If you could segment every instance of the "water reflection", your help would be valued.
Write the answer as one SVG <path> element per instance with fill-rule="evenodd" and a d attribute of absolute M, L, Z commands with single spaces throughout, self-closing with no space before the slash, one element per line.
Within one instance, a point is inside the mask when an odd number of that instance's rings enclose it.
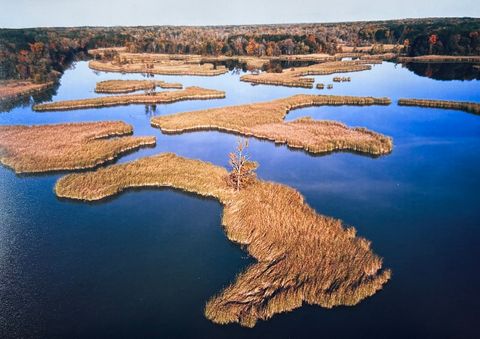
<path fill-rule="evenodd" d="M 413 72 L 417 75 L 430 78 L 437 80 L 480 80 L 480 68 L 476 67 L 475 68 L 475 64 L 463 63 L 407 63 L 402 66 Z"/>

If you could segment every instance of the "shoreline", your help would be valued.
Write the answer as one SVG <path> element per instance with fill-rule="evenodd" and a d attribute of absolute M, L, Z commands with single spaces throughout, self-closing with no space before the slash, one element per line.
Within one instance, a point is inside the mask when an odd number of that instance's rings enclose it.
<path fill-rule="evenodd" d="M 24 81 L 9 80 L 0 82 L 0 102 L 10 100 L 16 99 L 21 97 L 30 96 L 36 93 L 41 92 L 53 86 L 55 84 L 52 82 L 43 83 L 39 84 L 36 84 L 30 81 Z"/>

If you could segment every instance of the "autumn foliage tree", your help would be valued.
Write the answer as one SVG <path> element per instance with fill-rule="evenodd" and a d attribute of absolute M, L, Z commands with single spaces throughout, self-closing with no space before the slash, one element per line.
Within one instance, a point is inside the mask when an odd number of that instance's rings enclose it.
<path fill-rule="evenodd" d="M 250 161 L 246 150 L 248 147 L 248 140 L 238 140 L 237 145 L 235 151 L 229 154 L 229 162 L 231 169 L 227 179 L 227 183 L 233 188 L 238 191 L 252 183 L 256 178 L 255 171 L 258 166 L 257 162 Z"/>
<path fill-rule="evenodd" d="M 429 54 L 432 54 L 432 50 L 434 45 L 436 44 L 438 40 L 438 36 L 435 34 L 431 34 L 429 37 L 429 41 L 428 39 L 429 45 Z"/>

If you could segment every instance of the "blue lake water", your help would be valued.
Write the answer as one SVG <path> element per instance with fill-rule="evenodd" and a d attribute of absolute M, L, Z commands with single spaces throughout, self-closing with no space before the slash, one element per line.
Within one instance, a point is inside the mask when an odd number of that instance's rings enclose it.
<path fill-rule="evenodd" d="M 459 111 L 396 106 L 397 99 L 403 97 L 480 101 L 480 81 L 441 81 L 423 77 L 392 63 L 383 63 L 368 71 L 348 74 L 352 82 L 335 84 L 332 90 L 305 89 L 252 85 L 238 81 L 240 74 L 231 73 L 216 77 L 154 76 L 161 80 L 227 91 L 225 100 L 189 101 L 157 106 L 155 113 L 149 112 L 141 105 L 61 112 L 35 113 L 28 107 L 17 107 L 7 113 L 0 113 L 0 124 L 38 124 L 81 121 L 122 120 L 134 126 L 134 135 L 153 135 L 157 137 L 157 146 L 120 157 L 119 163 L 166 151 L 227 166 L 227 154 L 234 148 L 237 137 L 226 133 L 206 132 L 165 135 L 150 126 L 151 116 L 205 108 L 270 100 L 300 93 L 387 96 L 394 102 L 389 107 L 319 107 L 296 110 L 287 115 L 287 121 L 304 116 L 341 121 L 351 126 L 362 126 L 393 137 L 394 149 L 391 154 L 377 158 L 342 152 L 319 156 L 313 156 L 265 141 L 251 139 L 249 151 L 252 159 L 260 163 L 259 178 L 283 183 L 298 189 L 317 212 L 340 219 L 357 228 L 358 234 L 372 241 L 372 249 L 384 259 L 384 265 L 392 269 L 393 275 L 382 291 L 355 306 L 330 309 L 308 306 L 260 322 L 251 330 L 238 325 L 218 326 L 203 317 L 203 307 L 208 299 L 230 283 L 252 261 L 242 249 L 227 239 L 220 224 L 222 210 L 219 202 L 167 189 L 133 190 L 99 203 L 83 203 L 57 199 L 53 192 L 54 183 L 62 174 L 18 176 L 8 169 L 0 166 L 0 337 L 53 338 L 135 337 L 262 338 L 362 337 L 366 338 L 445 337 L 480 338 L 478 325 L 480 297 L 476 290 L 480 284 L 480 179 L 477 171 L 480 164 L 480 117 Z M 94 97 L 95 82 L 108 79 L 143 79 L 141 74 L 96 73 L 89 69 L 86 62 L 79 62 L 65 73 L 54 100 Z M 315 77 L 317 82 L 331 83 L 333 75 Z"/>

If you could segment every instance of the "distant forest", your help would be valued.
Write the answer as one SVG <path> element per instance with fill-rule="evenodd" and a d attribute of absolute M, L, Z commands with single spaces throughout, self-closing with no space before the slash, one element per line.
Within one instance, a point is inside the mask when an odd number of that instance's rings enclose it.
<path fill-rule="evenodd" d="M 340 52 L 343 45 L 358 47 L 374 44 L 400 44 L 408 56 L 432 54 L 457 55 L 480 55 L 480 19 L 472 18 L 430 18 L 387 21 L 316 24 L 299 24 L 191 27 L 183 26 L 108 27 L 0 29 L 0 79 L 32 79 L 35 83 L 56 80 L 64 70 L 73 60 L 87 58 L 87 49 L 116 46 L 126 46 L 128 51 L 137 52 L 218 55 L 242 55 L 271 56 L 287 54 L 333 53 Z"/>

